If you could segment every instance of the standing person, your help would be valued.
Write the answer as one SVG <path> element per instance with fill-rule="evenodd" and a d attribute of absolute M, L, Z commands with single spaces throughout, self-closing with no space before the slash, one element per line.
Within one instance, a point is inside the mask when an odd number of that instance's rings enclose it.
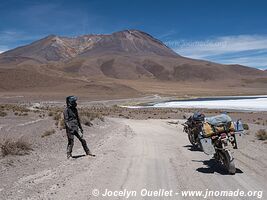
<path fill-rule="evenodd" d="M 84 150 L 86 153 L 86 155 L 94 156 L 89 149 L 85 140 L 83 137 L 83 130 L 80 121 L 77 109 L 76 107 L 77 105 L 76 100 L 77 102 L 77 97 L 73 96 L 69 96 L 66 98 L 66 102 L 67 106 L 65 110 L 64 111 L 64 119 L 66 130 L 67 136 L 68 138 L 67 155 L 68 160 L 71 156 L 72 158 L 72 151 L 74 144 L 74 136 L 76 136 L 78 138 L 82 145 Z M 80 133 L 79 131 L 80 128 Z"/>

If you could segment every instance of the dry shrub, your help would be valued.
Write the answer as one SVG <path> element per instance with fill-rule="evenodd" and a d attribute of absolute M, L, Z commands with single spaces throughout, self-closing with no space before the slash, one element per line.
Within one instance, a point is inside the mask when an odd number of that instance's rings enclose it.
<path fill-rule="evenodd" d="M 34 150 L 31 148 L 31 144 L 26 141 L 22 139 L 21 138 L 17 140 L 12 139 L 8 138 L 10 139 L 4 139 L 0 144 L 1 153 L 3 157 L 9 155 L 23 155 L 27 154 L 32 150 Z"/>
<path fill-rule="evenodd" d="M 48 130 L 44 132 L 41 136 L 42 137 L 44 137 L 54 134 L 56 131 L 53 129 L 49 130 Z"/>
<path fill-rule="evenodd" d="M 54 112 L 50 111 L 49 110 L 48 116 L 50 116 L 50 117 L 54 115 Z"/>
<path fill-rule="evenodd" d="M 59 129 L 60 127 L 60 130 L 65 129 L 65 125 L 63 116 L 61 112 L 51 112 L 51 110 L 48 114 L 50 117 L 50 115 L 54 117 L 52 118 L 56 121 L 55 124 Z"/>
<path fill-rule="evenodd" d="M 11 111 L 15 114 L 13 115 L 20 116 L 27 116 L 28 114 L 28 112 L 32 111 L 30 110 L 24 105 L 7 104 L 4 104 L 0 106 L 0 117 L 2 112 L 6 113 L 3 111 Z"/>
<path fill-rule="evenodd" d="M 267 131 L 265 129 L 261 129 L 257 131 L 256 136 L 259 140 L 266 140 L 267 138 Z"/>
<path fill-rule="evenodd" d="M 9 111 L 7 110 L 12 110 L 14 112 L 27 112 L 31 111 L 27 108 L 25 108 L 27 107 L 22 105 L 8 104 L 3 104 L 3 106 L 2 104 L 0 108 L 1 110 L 5 110 Z"/>
<path fill-rule="evenodd" d="M 25 113 L 21 112 L 18 116 L 28 116 L 28 113 L 26 111 Z"/>
<path fill-rule="evenodd" d="M 87 126 L 92 126 L 93 124 L 91 122 L 90 118 L 86 116 L 83 116 L 83 114 L 80 118 L 82 124 L 86 125 Z"/>
<path fill-rule="evenodd" d="M 65 123 L 63 118 L 61 118 L 58 123 L 60 130 L 67 128 L 65 127 Z"/>
<path fill-rule="evenodd" d="M 61 113 L 54 113 L 53 118 L 54 120 L 59 121 L 61 118 Z"/>
<path fill-rule="evenodd" d="M 245 123 L 243 125 L 244 130 L 249 130 L 249 125 Z"/>
<path fill-rule="evenodd" d="M 99 120 L 104 121 L 104 118 L 102 114 L 98 112 L 91 112 L 87 111 L 83 111 L 80 113 L 80 117 L 81 123 L 82 123 L 88 126 L 92 126 L 93 124 L 90 122 L 93 121 L 95 119 L 101 119 Z"/>
<path fill-rule="evenodd" d="M 2 111 L 0 111 L 0 117 L 4 117 L 8 114 L 6 112 Z"/>

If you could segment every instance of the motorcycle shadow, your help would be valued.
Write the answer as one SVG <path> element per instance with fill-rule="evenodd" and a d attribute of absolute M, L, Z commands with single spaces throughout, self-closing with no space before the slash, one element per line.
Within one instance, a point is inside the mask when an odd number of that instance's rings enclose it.
<path fill-rule="evenodd" d="M 202 152 L 202 151 L 199 147 L 195 147 L 192 145 L 184 145 L 186 146 L 182 146 L 184 147 L 191 151 L 197 151 Z"/>
<path fill-rule="evenodd" d="M 209 174 L 218 173 L 222 175 L 229 175 L 229 174 L 225 168 L 221 165 L 220 164 L 219 162 L 214 159 L 209 159 L 211 160 L 206 160 L 202 161 L 192 160 L 194 162 L 204 162 L 202 163 L 208 167 L 201 167 L 196 169 L 196 171 L 203 173 Z M 243 171 L 238 168 L 236 168 L 236 174 L 239 173 L 243 173 Z"/>

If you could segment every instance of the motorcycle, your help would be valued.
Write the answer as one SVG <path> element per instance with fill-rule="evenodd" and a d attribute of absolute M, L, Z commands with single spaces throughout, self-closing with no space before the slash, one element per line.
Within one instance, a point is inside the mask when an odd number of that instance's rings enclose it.
<path fill-rule="evenodd" d="M 235 164 L 234 162 L 234 158 L 230 149 L 237 149 L 238 147 L 237 145 L 236 134 L 243 134 L 243 127 L 241 121 L 238 121 L 234 123 L 235 129 L 235 131 L 224 132 L 214 135 L 210 137 L 203 137 L 203 132 L 199 132 L 199 138 L 201 145 L 202 148 L 204 152 L 205 153 L 209 155 L 213 155 L 215 160 L 216 160 L 221 164 L 222 164 L 229 174 L 235 174 L 236 170 Z"/>
<path fill-rule="evenodd" d="M 205 115 L 199 113 L 195 113 L 194 115 L 189 117 L 186 122 L 182 124 L 184 128 L 183 127 L 183 132 L 187 133 L 188 137 L 188 138 L 194 149 L 200 148 L 201 150 L 201 146 L 200 141 L 198 136 L 201 131 L 202 131 L 202 127 Z"/>

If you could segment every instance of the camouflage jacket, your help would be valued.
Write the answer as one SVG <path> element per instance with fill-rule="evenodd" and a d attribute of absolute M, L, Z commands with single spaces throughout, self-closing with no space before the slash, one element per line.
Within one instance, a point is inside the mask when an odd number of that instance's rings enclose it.
<path fill-rule="evenodd" d="M 64 114 L 64 120 L 66 128 L 66 131 L 71 133 L 78 132 L 78 128 L 82 129 L 82 128 L 79 117 L 78 112 L 76 108 L 67 107 L 66 109 L 65 107 Z"/>

